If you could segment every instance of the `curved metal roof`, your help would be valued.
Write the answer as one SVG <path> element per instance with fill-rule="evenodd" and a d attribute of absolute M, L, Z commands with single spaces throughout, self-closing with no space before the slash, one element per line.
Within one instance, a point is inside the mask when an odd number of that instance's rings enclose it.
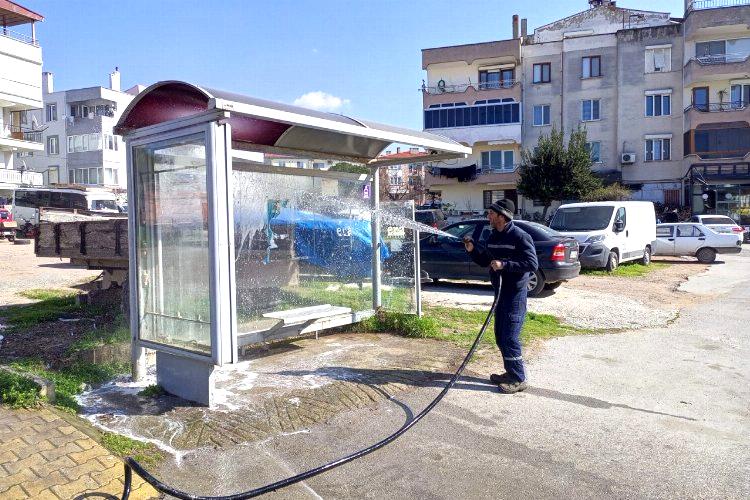
<path fill-rule="evenodd" d="M 463 157 L 471 152 L 471 148 L 445 137 L 420 131 L 409 130 L 352 118 L 338 114 L 322 112 L 195 85 L 178 81 L 161 81 L 150 86 L 139 94 L 124 111 L 115 129 L 115 134 L 126 135 L 138 129 L 200 114 L 213 109 L 229 111 L 233 142 L 247 143 L 250 149 L 255 145 L 326 155 L 349 157 L 380 164 L 372 161 L 391 143 L 399 143 L 422 147 L 428 151 L 425 160 Z"/>

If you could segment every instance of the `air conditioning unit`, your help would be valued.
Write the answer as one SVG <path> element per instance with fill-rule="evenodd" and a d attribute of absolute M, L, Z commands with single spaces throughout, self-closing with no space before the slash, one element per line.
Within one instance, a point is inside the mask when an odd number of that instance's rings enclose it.
<path fill-rule="evenodd" d="M 621 156 L 621 163 L 624 164 L 631 164 L 635 163 L 636 159 L 636 157 L 635 153 L 623 153 Z"/>

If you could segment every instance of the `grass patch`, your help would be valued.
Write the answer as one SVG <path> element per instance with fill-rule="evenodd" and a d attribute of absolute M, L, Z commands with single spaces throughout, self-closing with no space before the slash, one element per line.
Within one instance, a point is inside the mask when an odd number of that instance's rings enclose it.
<path fill-rule="evenodd" d="M 117 434 L 106 432 L 102 435 L 101 444 L 112 453 L 122 458 L 128 457 L 132 457 L 145 466 L 153 466 L 162 458 L 162 454 L 156 447 L 149 443 L 142 442 Z"/>
<path fill-rule="evenodd" d="M 153 384 L 146 387 L 142 390 L 138 392 L 138 396 L 149 397 L 157 397 L 166 394 L 166 391 L 160 386 L 156 384 Z"/>
<path fill-rule="evenodd" d="M 80 409 L 74 397 L 83 391 L 86 385 L 96 384 L 105 382 L 121 374 L 127 373 L 129 369 L 128 364 L 97 364 L 80 362 L 57 371 L 48 370 L 40 360 L 29 359 L 11 364 L 11 367 L 20 372 L 32 373 L 54 382 L 56 397 L 56 406 L 75 411 Z"/>
<path fill-rule="evenodd" d="M 619 265 L 612 273 L 599 269 L 582 269 L 580 274 L 595 276 L 635 277 L 642 277 L 654 271 L 668 267 L 671 264 L 652 262 L 649 266 L 644 266 L 643 264 L 632 262 L 634 263 L 626 263 Z"/>
<path fill-rule="evenodd" d="M 487 311 L 469 311 L 457 308 L 441 307 L 427 307 L 422 318 L 413 315 L 394 313 L 380 313 L 352 327 L 357 331 L 388 332 L 416 338 L 429 338 L 453 342 L 463 346 L 468 346 L 473 342 L 487 316 Z M 555 316 L 528 312 L 521 335 L 522 344 L 526 344 L 535 339 L 542 339 L 574 334 L 589 334 L 597 331 L 564 325 Z M 482 339 L 483 343 L 494 344 L 494 317 Z"/>
<path fill-rule="evenodd" d="M 4 309 L 0 313 L 8 325 L 13 328 L 27 328 L 43 322 L 54 321 L 61 316 L 81 312 L 81 306 L 76 304 L 76 292 L 57 290 L 28 290 L 18 294 L 24 297 L 39 301 L 35 303 L 10 306 Z"/>
<path fill-rule="evenodd" d="M 45 399 L 39 395 L 40 386 L 33 381 L 23 376 L 0 369 L 0 403 L 4 404 L 13 408 L 28 408 L 36 406 Z"/>
<path fill-rule="evenodd" d="M 126 323 L 123 316 L 119 316 L 114 324 L 98 329 L 86 331 L 81 338 L 69 346 L 67 350 L 68 354 L 79 351 L 84 351 L 94 349 L 101 346 L 129 342 L 131 337 L 129 327 Z"/>

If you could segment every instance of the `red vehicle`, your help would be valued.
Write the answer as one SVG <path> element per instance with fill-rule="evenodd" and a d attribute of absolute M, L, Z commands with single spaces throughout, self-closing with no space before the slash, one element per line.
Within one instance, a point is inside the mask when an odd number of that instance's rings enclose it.
<path fill-rule="evenodd" d="M 10 210 L 4 208 L 0 208 L 0 239 L 6 238 L 11 242 L 14 242 L 17 228 L 17 223 L 14 221 L 12 213 Z"/>

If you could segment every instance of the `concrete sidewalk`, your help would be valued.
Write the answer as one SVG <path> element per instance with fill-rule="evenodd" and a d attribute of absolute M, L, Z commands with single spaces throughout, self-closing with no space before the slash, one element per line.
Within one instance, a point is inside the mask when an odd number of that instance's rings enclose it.
<path fill-rule="evenodd" d="M 123 488 L 123 463 L 85 433 L 75 427 L 48 407 L 13 410 L 0 405 L 0 498 L 7 500 L 32 498 L 37 499 L 119 498 Z M 130 499 L 158 498 L 156 491 L 135 475 Z"/>

